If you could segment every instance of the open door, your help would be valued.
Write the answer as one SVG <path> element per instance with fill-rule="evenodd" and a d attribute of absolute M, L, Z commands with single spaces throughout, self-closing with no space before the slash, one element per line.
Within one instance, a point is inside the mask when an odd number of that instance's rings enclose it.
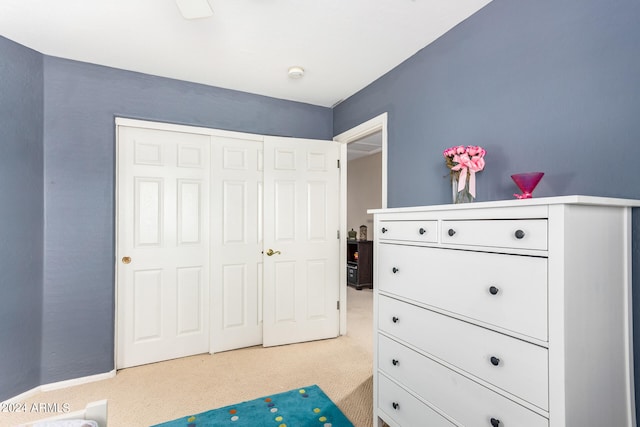
<path fill-rule="evenodd" d="M 292 138 L 264 137 L 264 261 L 263 346 L 271 346 L 336 337 L 339 333 L 339 268 L 340 240 L 338 235 L 340 210 L 339 205 L 340 182 L 338 162 L 340 154 L 340 144 L 335 142 Z"/>

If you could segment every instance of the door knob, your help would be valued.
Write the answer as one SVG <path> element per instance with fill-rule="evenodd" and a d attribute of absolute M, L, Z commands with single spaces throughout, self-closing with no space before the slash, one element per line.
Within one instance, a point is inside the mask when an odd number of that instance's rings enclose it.
<path fill-rule="evenodd" d="M 267 250 L 266 254 L 267 256 L 271 256 L 275 254 L 281 254 L 281 252 L 279 251 L 275 251 L 271 248 Z"/>
<path fill-rule="evenodd" d="M 127 264 L 131 263 L 131 257 L 127 256 L 126 256 L 122 258 L 122 262 L 123 264 Z"/>

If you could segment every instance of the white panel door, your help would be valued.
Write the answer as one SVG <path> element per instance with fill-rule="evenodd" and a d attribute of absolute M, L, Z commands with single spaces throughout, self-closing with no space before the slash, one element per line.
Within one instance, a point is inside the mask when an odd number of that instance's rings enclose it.
<path fill-rule="evenodd" d="M 264 137 L 264 312 L 263 345 L 269 346 L 335 337 L 339 334 L 339 312 L 337 306 L 339 295 L 339 240 L 337 234 L 339 227 L 339 170 L 337 166 L 339 155 L 339 144 L 335 142 L 289 138 Z"/>
<path fill-rule="evenodd" d="M 209 348 L 209 234 L 209 160 L 209 136 L 185 133 L 118 126 L 118 178 L 117 269 L 117 347 L 116 368 L 122 368 L 207 352 Z"/>
<path fill-rule="evenodd" d="M 263 174 L 262 137 L 253 140 L 216 136 L 212 136 L 212 143 L 212 253 L 212 304 L 213 310 L 212 353 L 262 344 L 262 220 Z"/>

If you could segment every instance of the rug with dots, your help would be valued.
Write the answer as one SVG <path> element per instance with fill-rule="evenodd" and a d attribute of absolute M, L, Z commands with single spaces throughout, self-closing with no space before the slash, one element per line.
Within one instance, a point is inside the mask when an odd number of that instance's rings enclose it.
<path fill-rule="evenodd" d="M 317 385 L 313 385 L 269 396 L 192 415 L 156 425 L 151 427 L 209 427 L 213 426 L 246 427 L 353 427 L 353 425 L 338 408 Z"/>

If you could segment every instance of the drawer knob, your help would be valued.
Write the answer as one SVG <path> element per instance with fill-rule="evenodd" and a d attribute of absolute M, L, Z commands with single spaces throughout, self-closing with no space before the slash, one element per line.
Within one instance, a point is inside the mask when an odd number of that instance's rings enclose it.
<path fill-rule="evenodd" d="M 399 410 L 400 406 L 399 403 L 395 402 L 394 403 L 393 401 L 392 406 L 395 410 Z"/>
<path fill-rule="evenodd" d="M 497 287 L 493 286 L 492 285 L 489 289 L 490 294 L 494 295 L 498 294 L 499 290 Z"/>
<path fill-rule="evenodd" d="M 498 366 L 500 362 L 500 359 L 494 356 L 493 355 L 490 359 L 491 364 L 494 366 Z"/>
<path fill-rule="evenodd" d="M 394 274 L 400 271 L 399 270 L 399 269 L 395 267 L 394 268 L 393 266 L 392 271 Z"/>
<path fill-rule="evenodd" d="M 492 427 L 499 427 L 501 423 L 500 424 L 500 420 L 495 418 L 491 418 L 490 421 Z"/>
<path fill-rule="evenodd" d="M 420 228 L 419 230 L 419 234 L 422 235 L 423 235 L 427 232 L 426 231 L 424 228 Z"/>
<path fill-rule="evenodd" d="M 448 231 L 448 235 L 451 236 L 452 236 L 456 234 L 456 231 L 453 229 L 449 229 Z"/>
<path fill-rule="evenodd" d="M 386 233 L 388 230 L 387 229 L 383 227 L 381 230 L 382 233 Z"/>
<path fill-rule="evenodd" d="M 524 238 L 525 234 L 526 233 L 522 230 L 518 230 L 515 232 L 515 236 L 517 239 L 521 239 Z"/>
<path fill-rule="evenodd" d="M 394 316 L 392 318 L 392 322 L 394 323 L 398 323 L 399 319 L 398 317 Z"/>
<path fill-rule="evenodd" d="M 394 366 L 398 366 L 399 364 L 399 360 L 395 359 L 392 359 L 392 363 Z"/>

